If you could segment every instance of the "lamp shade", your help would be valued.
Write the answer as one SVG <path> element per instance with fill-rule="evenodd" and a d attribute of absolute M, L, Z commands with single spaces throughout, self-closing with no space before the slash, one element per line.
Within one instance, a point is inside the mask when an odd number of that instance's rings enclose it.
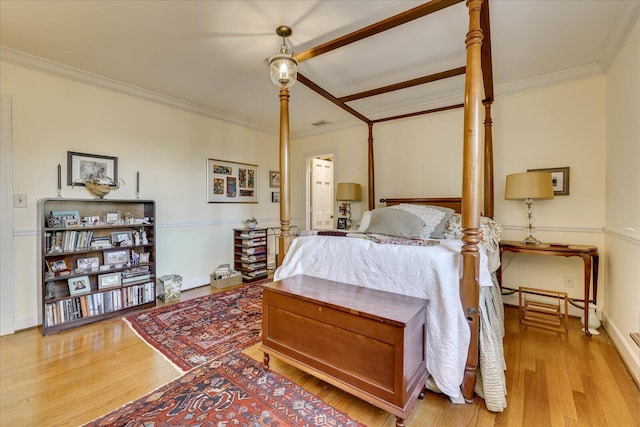
<path fill-rule="evenodd" d="M 532 199 L 554 199 L 554 193 L 551 174 L 548 172 L 527 172 L 508 175 L 506 178 L 505 195 L 505 199 L 509 200 Z"/>
<path fill-rule="evenodd" d="M 336 196 L 336 200 L 341 201 L 362 201 L 362 192 L 361 185 L 357 183 L 338 183 L 337 187 Z"/>
<path fill-rule="evenodd" d="M 286 48 L 283 48 L 283 51 L 273 56 L 269 59 L 271 81 L 278 86 L 290 87 L 295 84 L 297 77 L 297 61 L 292 56 L 292 55 L 286 52 Z"/>

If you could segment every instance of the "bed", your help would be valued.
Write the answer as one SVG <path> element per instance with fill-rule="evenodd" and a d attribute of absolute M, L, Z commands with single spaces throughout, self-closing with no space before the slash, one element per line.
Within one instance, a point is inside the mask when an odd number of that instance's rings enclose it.
<path fill-rule="evenodd" d="M 496 328 L 481 314 L 500 310 L 501 306 L 490 276 L 486 247 L 482 244 L 481 213 L 488 218 L 493 217 L 493 166 L 491 106 L 493 102 L 493 91 L 489 18 L 489 3 L 482 0 L 467 0 L 469 23 L 466 38 L 466 63 L 462 70 L 465 75 L 464 103 L 400 116 L 371 120 L 349 107 L 343 97 L 339 99 L 317 85 L 298 72 L 298 81 L 366 123 L 369 131 L 368 146 L 368 196 L 369 210 L 374 212 L 376 199 L 375 188 L 373 127 L 375 123 L 455 108 L 464 108 L 463 137 L 463 169 L 461 198 L 456 200 L 406 199 L 384 200 L 387 204 L 410 203 L 446 204 L 459 212 L 460 235 L 455 242 L 440 243 L 434 251 L 440 253 L 446 248 L 448 263 L 459 269 L 455 279 L 457 286 L 451 293 L 452 286 L 448 286 L 447 299 L 456 297 L 457 313 L 452 318 L 453 325 L 445 326 L 457 331 L 466 338 L 456 340 L 453 352 L 456 362 L 451 375 L 455 384 L 451 385 L 448 373 L 442 374 L 447 380 L 437 380 L 451 398 L 472 401 L 476 392 L 484 396 L 489 410 L 500 411 L 504 406 L 504 384 L 493 384 L 505 368 L 498 363 L 491 366 L 482 362 L 488 353 L 501 356 L 501 336 L 487 333 Z M 291 203 L 289 167 L 289 89 L 283 85 L 280 89 L 280 191 L 281 195 L 278 263 L 281 267 L 277 277 L 283 277 L 296 271 L 292 263 L 298 246 L 312 236 L 294 237 L 291 232 L 290 207 Z M 347 35 L 294 55 L 299 62 L 306 60 L 454 5 L 461 0 L 433 0 L 425 4 Z M 434 75 L 369 91 L 366 95 L 374 95 L 408 87 L 418 80 L 425 83 L 435 80 Z M 482 366 L 497 372 L 497 375 L 483 376 L 481 383 L 476 376 L 479 357 Z M 360 285 L 379 286 L 371 275 L 357 278 Z M 327 276 L 329 268 L 326 262 L 319 263 L 321 267 L 316 274 Z M 457 69 L 443 72 L 437 78 L 445 78 L 459 74 Z M 487 399 L 487 389 L 501 397 Z M 333 236 L 314 236 L 333 239 L 333 244 L 343 241 Z M 481 340 L 487 343 L 483 351 L 480 345 Z M 430 372 L 437 377 L 440 372 Z"/>

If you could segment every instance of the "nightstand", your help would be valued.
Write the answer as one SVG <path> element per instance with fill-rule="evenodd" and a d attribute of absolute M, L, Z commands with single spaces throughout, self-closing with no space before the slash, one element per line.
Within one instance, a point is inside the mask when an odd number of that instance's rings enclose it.
<path fill-rule="evenodd" d="M 556 243 L 543 243 L 539 245 L 534 245 L 526 244 L 516 241 L 504 240 L 500 242 L 500 260 L 505 251 L 516 253 L 570 257 L 577 256 L 582 258 L 584 262 L 584 290 L 583 299 L 569 299 L 569 302 L 573 305 L 584 310 L 584 324 L 588 325 L 589 319 L 589 302 L 597 303 L 597 287 L 599 260 L 598 247 L 590 245 L 580 245 Z M 502 268 L 500 267 L 497 272 L 498 280 L 502 289 Z M 590 292 L 593 277 L 593 300 L 590 300 Z M 588 326 L 584 326 L 586 336 L 591 336 Z"/>

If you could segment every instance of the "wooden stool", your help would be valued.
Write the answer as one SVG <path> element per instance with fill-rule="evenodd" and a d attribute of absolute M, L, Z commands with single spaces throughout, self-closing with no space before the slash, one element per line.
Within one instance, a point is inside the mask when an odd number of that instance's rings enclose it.
<path fill-rule="evenodd" d="M 567 293 L 526 287 L 519 287 L 519 303 L 520 323 L 528 325 L 565 333 L 568 331 L 568 298 Z M 527 295 L 536 295 L 557 300 L 557 303 L 550 303 L 529 299 Z M 561 310 L 561 301 L 564 301 L 564 314 Z"/>

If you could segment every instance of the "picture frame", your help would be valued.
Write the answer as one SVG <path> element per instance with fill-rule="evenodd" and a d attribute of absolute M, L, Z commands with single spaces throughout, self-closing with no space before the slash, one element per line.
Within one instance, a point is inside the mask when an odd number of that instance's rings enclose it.
<path fill-rule="evenodd" d="M 54 258 L 47 259 L 47 266 L 50 272 L 56 275 L 61 273 L 70 271 L 69 266 L 65 257 L 58 257 Z"/>
<path fill-rule="evenodd" d="M 112 187 L 116 187 L 118 182 L 118 161 L 117 157 L 84 153 L 69 151 L 67 153 L 67 186 L 85 186 L 85 180 L 90 179 L 97 179 L 99 184 L 107 184 Z"/>
<path fill-rule="evenodd" d="M 337 221 L 337 229 L 347 229 L 347 218 L 338 218 Z"/>
<path fill-rule="evenodd" d="M 206 187 L 207 191 L 207 203 L 258 203 L 258 165 L 207 158 L 207 171 L 206 175 L 207 183 Z"/>
<path fill-rule="evenodd" d="M 146 252 L 139 254 L 139 263 L 141 264 L 145 264 L 150 262 L 150 253 Z"/>
<path fill-rule="evenodd" d="M 100 265 L 99 262 L 99 258 L 97 257 L 89 257 L 85 258 L 78 258 L 76 261 L 76 267 L 84 271 L 89 271 L 98 270 Z"/>
<path fill-rule="evenodd" d="M 129 249 L 119 249 L 121 250 L 103 251 L 104 261 L 104 265 L 122 265 L 126 264 L 129 260 Z"/>
<path fill-rule="evenodd" d="M 280 192 L 272 192 L 271 199 L 271 201 L 275 203 L 279 203 L 280 201 Z"/>
<path fill-rule="evenodd" d="M 280 172 L 278 171 L 270 170 L 269 173 L 269 180 L 270 188 L 279 188 L 280 186 Z"/>
<path fill-rule="evenodd" d="M 559 167 L 555 168 L 535 169 L 528 169 L 527 172 L 547 172 L 551 173 L 554 192 L 554 196 L 569 195 L 570 193 L 569 191 L 570 167 Z"/>
<path fill-rule="evenodd" d="M 113 273 L 103 274 L 98 276 L 98 289 L 105 289 L 119 287 L 121 286 L 121 276 L 120 272 L 115 272 Z"/>
<path fill-rule="evenodd" d="M 91 287 L 88 274 L 84 276 L 80 276 L 67 279 L 70 295 L 77 295 L 89 293 L 91 292 Z"/>
<path fill-rule="evenodd" d="M 108 224 L 117 224 L 120 220 L 120 212 L 118 211 L 105 211 L 103 215 L 104 217 L 104 222 Z"/>
<path fill-rule="evenodd" d="M 122 231 L 112 232 L 111 235 L 111 242 L 112 246 L 121 246 L 126 242 L 133 242 L 133 236 L 131 231 L 127 230 L 128 231 Z"/>

